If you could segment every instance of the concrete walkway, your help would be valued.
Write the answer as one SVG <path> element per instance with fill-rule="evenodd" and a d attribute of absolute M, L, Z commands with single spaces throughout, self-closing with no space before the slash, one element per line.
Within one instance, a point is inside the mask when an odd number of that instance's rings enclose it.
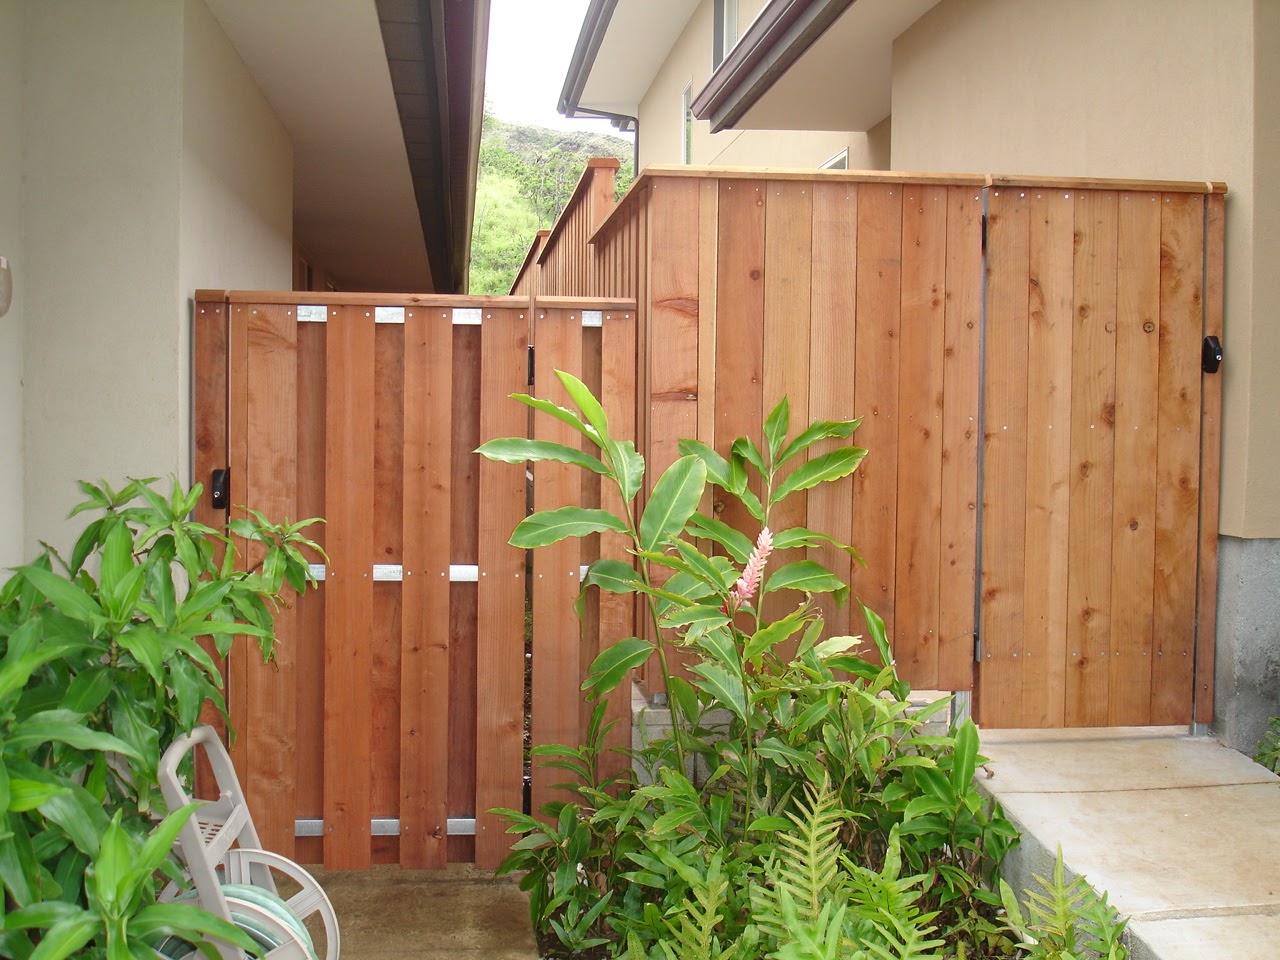
<path fill-rule="evenodd" d="M 532 934 L 527 896 L 510 878 L 497 879 L 469 864 L 453 864 L 441 871 L 402 870 L 397 866 L 375 866 L 370 872 L 331 872 L 311 868 L 335 906 L 342 940 L 341 960 L 534 960 L 538 957 Z"/>
<path fill-rule="evenodd" d="M 1187 736 L 1183 727 L 1037 731 L 982 731 L 982 754 L 990 759 L 982 786 L 999 801 L 1025 837 L 1006 865 L 1006 877 L 1016 890 L 1032 884 L 1032 874 L 1049 877 L 1059 842 L 1069 871 L 1086 876 L 1130 921 L 1131 954 L 1134 960 L 1272 960 L 1280 955 L 1280 778 L 1211 738 Z"/>

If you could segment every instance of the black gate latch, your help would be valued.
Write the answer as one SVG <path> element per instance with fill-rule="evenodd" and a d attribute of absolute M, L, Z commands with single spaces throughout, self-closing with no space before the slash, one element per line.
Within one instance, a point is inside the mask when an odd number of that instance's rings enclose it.
<path fill-rule="evenodd" d="M 224 510 L 229 508 L 230 498 L 230 470 L 226 468 L 212 470 L 210 489 L 212 508 L 216 510 Z"/>
<path fill-rule="evenodd" d="M 1221 342 L 1217 336 L 1208 336 L 1203 339 L 1202 354 L 1202 371 L 1212 374 L 1218 371 L 1224 358 Z"/>

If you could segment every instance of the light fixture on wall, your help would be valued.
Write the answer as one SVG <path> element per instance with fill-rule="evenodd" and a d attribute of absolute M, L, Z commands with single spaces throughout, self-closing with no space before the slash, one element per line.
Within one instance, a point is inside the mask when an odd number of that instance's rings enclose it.
<path fill-rule="evenodd" d="M 0 317 L 4 316 L 10 308 L 12 300 L 13 284 L 12 273 L 7 258 L 0 256 Z"/>

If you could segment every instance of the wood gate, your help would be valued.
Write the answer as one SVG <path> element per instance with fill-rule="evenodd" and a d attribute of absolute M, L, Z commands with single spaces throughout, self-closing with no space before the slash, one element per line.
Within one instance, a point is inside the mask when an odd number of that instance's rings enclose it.
<path fill-rule="evenodd" d="M 490 808 L 524 806 L 525 742 L 579 742 L 582 708 L 578 687 L 582 665 L 594 656 L 599 619 L 630 634 L 630 606 L 609 597 L 595 609 L 581 638 L 572 606 L 586 556 L 573 543 L 528 556 L 506 544 L 512 528 L 525 516 L 530 489 L 524 465 L 494 464 L 471 453 L 486 438 L 530 435 L 528 408 L 508 398 L 531 387 L 553 396 L 553 369 L 574 372 L 621 410 L 634 407 L 634 304 L 612 301 L 338 294 L 198 291 L 195 308 L 195 476 L 207 483 L 213 470 L 230 467 L 232 516 L 246 504 L 277 520 L 324 516 L 328 522 L 311 529 L 328 556 L 312 565 L 321 587 L 277 614 L 277 663 L 265 666 L 243 646 L 228 665 L 233 754 L 266 846 L 299 860 L 343 870 L 381 861 L 426 868 L 464 859 L 492 869 L 510 843 Z M 601 496 L 570 468 L 540 464 L 532 495 L 538 510 Z M 525 731 L 526 651 L 534 658 L 532 730 Z M 534 803 L 547 799 L 551 775 L 534 770 Z M 205 521 L 226 522 L 206 497 L 199 510 Z M 531 627 L 526 630 L 526 600 L 533 595 Z M 617 717 L 627 709 L 620 697 L 611 707 Z"/>

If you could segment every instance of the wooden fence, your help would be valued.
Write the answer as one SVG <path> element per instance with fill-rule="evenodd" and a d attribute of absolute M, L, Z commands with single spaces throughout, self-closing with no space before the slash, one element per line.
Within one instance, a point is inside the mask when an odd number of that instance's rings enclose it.
<path fill-rule="evenodd" d="M 764 413 L 787 394 L 795 419 L 862 416 L 857 441 L 871 451 L 855 478 L 811 494 L 773 525 L 801 523 L 850 539 L 868 562 L 861 569 L 834 551 L 817 551 L 889 625 L 899 671 L 917 687 L 975 691 L 976 714 L 991 727 L 1179 723 L 1211 719 L 1220 379 L 1201 373 L 1201 338 L 1221 334 L 1223 184 L 668 168 L 648 168 L 585 245 L 567 243 L 558 224 L 516 282 L 536 294 L 554 257 L 558 293 L 566 271 L 595 292 L 635 298 L 638 307 L 637 432 L 653 476 L 675 457 L 678 438 L 693 435 L 724 451 L 736 435 L 759 435 Z M 827 606 L 831 632 L 860 632 L 856 618 Z"/>
<path fill-rule="evenodd" d="M 594 657 L 599 630 L 631 632 L 629 603 L 611 596 L 591 610 L 588 630 L 580 632 L 573 608 L 585 557 L 573 542 L 528 556 L 506 544 L 512 529 L 525 515 L 530 489 L 524 466 L 493 463 L 471 453 L 486 438 L 530 435 L 528 409 L 507 396 L 533 389 L 564 401 L 551 371 L 573 371 L 623 410 L 634 409 L 634 304 L 616 301 L 203 291 L 196 296 L 196 476 L 230 467 L 233 514 L 247 504 L 277 519 L 324 516 L 328 523 L 311 529 L 327 553 L 313 568 L 322 581 L 318 589 L 279 613 L 277 663 L 265 666 L 244 647 L 228 666 L 234 756 L 267 848 L 341 870 L 384 860 L 422 868 L 468 859 L 491 869 L 505 853 L 510 841 L 490 807 L 524 807 L 525 741 L 579 743 L 585 711 L 578 688 L 584 663 Z M 568 467 L 538 465 L 531 495 L 538 510 L 601 495 Z M 534 768 L 533 802 L 546 800 L 560 775 Z M 532 729 L 525 731 L 527 650 L 532 667 Z M 227 519 L 205 499 L 199 513 L 207 522 Z M 630 706 L 619 695 L 610 708 L 616 719 Z M 556 434 L 546 423 L 532 421 L 536 437 Z M 616 555 L 621 545 L 608 541 L 592 548 Z M 526 638 L 526 603 L 534 604 Z"/>

